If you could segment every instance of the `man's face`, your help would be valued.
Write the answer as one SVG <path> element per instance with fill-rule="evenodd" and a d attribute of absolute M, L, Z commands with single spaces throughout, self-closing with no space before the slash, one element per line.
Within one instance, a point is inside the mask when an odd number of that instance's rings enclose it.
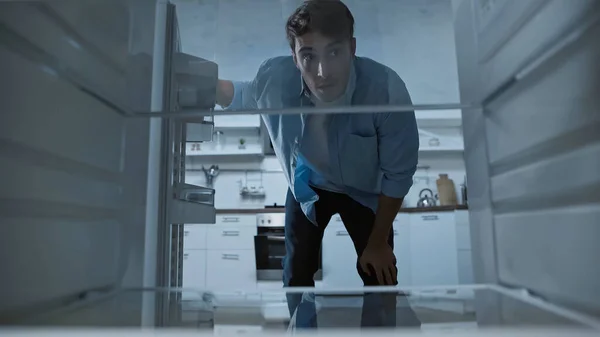
<path fill-rule="evenodd" d="M 340 40 L 326 37 L 316 32 L 313 33 L 308 33 L 300 37 L 296 38 L 293 54 L 296 65 L 300 71 L 304 81 L 310 90 L 320 101 L 329 102 L 336 100 L 345 92 L 356 47 L 355 38 Z"/>

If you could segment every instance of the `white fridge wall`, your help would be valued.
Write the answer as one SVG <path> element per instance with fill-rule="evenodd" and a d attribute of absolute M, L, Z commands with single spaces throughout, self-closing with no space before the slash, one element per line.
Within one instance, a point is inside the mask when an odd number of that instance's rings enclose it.
<path fill-rule="evenodd" d="M 152 286 L 157 274 L 144 278 L 144 268 L 156 267 L 156 248 L 146 247 L 157 239 L 145 233 L 148 228 L 156 228 L 157 192 L 155 188 L 147 189 L 148 182 L 158 183 L 156 170 L 149 176 L 149 152 L 158 152 L 157 125 L 151 130 L 148 119 L 128 119 L 116 113 L 114 107 L 64 79 L 65 74 L 75 82 L 88 84 L 107 98 L 134 109 L 149 109 L 152 74 L 153 40 L 130 39 L 130 35 L 154 31 L 155 4 L 151 1 L 103 1 L 54 1 L 41 8 L 33 3 L 0 3 L 0 177 L 0 313 L 52 301 L 87 290 L 115 285 Z M 33 61 L 36 57 L 61 63 L 61 76 Z"/>
<path fill-rule="evenodd" d="M 468 33 L 470 25 L 477 26 L 471 11 L 484 2 L 473 0 L 462 2 L 457 9 L 456 32 L 462 102 L 475 102 L 487 99 L 483 110 L 463 110 L 466 164 L 468 178 L 475 274 L 477 282 L 490 282 L 526 288 L 543 297 L 592 311 L 600 311 L 600 269 L 597 262 L 600 251 L 600 114 L 600 45 L 597 38 L 600 33 L 600 2 L 592 0 L 550 0 L 494 53 L 484 59 L 479 41 L 492 35 L 476 36 Z M 501 89 L 511 75 L 516 75 L 516 82 Z M 495 26 L 500 29 L 505 21 L 501 19 Z"/>
<path fill-rule="evenodd" d="M 489 172 L 485 131 L 485 116 L 477 110 L 464 110 L 462 116 L 463 125 L 465 166 L 468 177 L 468 188 L 471 243 L 473 254 L 472 258 L 473 264 L 474 278 L 477 283 L 497 283 L 498 279 L 496 266 L 495 243 L 492 220 L 492 207 L 489 188 Z M 471 10 L 472 2 L 468 0 L 453 0 L 453 6 L 455 13 L 455 27 L 457 58 L 461 102 L 478 102 L 481 96 L 477 67 L 477 45 L 474 38 L 475 22 Z"/>

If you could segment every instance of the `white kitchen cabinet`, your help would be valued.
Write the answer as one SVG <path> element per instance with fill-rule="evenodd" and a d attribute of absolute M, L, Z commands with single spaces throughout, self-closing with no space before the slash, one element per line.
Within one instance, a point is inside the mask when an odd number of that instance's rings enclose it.
<path fill-rule="evenodd" d="M 222 249 L 220 248 L 247 250 L 254 250 L 254 237 L 257 232 L 256 226 L 234 226 L 230 225 L 224 226 L 218 226 L 216 225 L 208 228 L 207 239 L 207 247 L 209 250 L 214 249 Z"/>
<path fill-rule="evenodd" d="M 357 255 L 352 241 L 347 231 L 337 215 L 333 217 L 325 231 L 322 248 L 323 287 L 361 287 L 363 283 L 356 269 Z"/>
<path fill-rule="evenodd" d="M 454 212 L 445 212 L 433 213 L 428 213 L 410 214 L 410 247 L 411 277 L 413 286 L 455 285 L 458 284 L 458 269 L 456 235 L 456 226 L 454 218 Z"/>
<path fill-rule="evenodd" d="M 433 128 L 452 127 L 459 127 L 462 125 L 462 121 L 461 110 L 421 110 L 419 111 L 415 111 L 415 115 L 418 127 L 421 128 L 428 128 L 435 127 Z"/>
<path fill-rule="evenodd" d="M 206 280 L 207 288 L 213 290 L 239 290 L 256 288 L 256 269 L 254 243 L 254 237 L 257 232 L 256 214 L 219 214 L 216 218 L 216 224 L 207 228 L 207 253 Z"/>
<path fill-rule="evenodd" d="M 207 257 L 206 280 L 207 288 L 213 290 L 226 290 L 230 291 L 251 289 L 256 287 L 256 278 L 255 255 L 254 250 L 219 249 L 221 250 L 208 250 Z"/>
<path fill-rule="evenodd" d="M 184 249 L 206 249 L 207 239 L 207 225 L 199 224 L 191 224 L 189 225 L 184 225 Z"/>
<path fill-rule="evenodd" d="M 232 225 L 239 226 L 246 226 L 257 227 L 257 219 L 256 214 L 216 214 L 216 221 L 215 223 L 218 227 L 223 225 L 228 226 Z"/>
<path fill-rule="evenodd" d="M 393 225 L 394 227 L 394 252 L 397 261 L 398 275 L 398 286 L 411 286 L 412 282 L 411 274 L 410 243 L 410 218 L 408 214 L 404 214 L 400 213 L 396 218 Z"/>
<path fill-rule="evenodd" d="M 182 281 L 182 287 L 197 290 L 199 291 L 184 291 L 182 294 L 182 299 L 187 300 L 196 299 L 201 297 L 201 291 L 206 289 L 206 274 L 207 254 L 207 250 L 184 250 L 183 256 Z"/>
<path fill-rule="evenodd" d="M 256 233 L 256 214 L 218 214 L 214 225 L 185 225 L 184 238 L 183 287 L 230 290 L 256 288 L 256 271 L 254 245 L 254 237 Z M 192 299 L 198 297 L 194 293 L 186 292 L 183 299 Z"/>
<path fill-rule="evenodd" d="M 230 128 L 260 128 L 260 115 L 256 114 L 254 115 L 236 115 L 226 116 L 222 115 L 218 116 L 214 116 L 214 124 L 215 128 L 219 128 L 223 129 Z"/>
<path fill-rule="evenodd" d="M 399 286 L 422 286 L 451 285 L 473 283 L 468 216 L 468 211 L 456 211 L 461 213 L 455 217 L 455 212 L 419 213 L 408 214 L 404 213 L 399 213 L 394 222 L 394 251 L 397 261 Z M 335 215 L 332 219 L 325 232 L 323 242 L 323 285 L 327 287 L 334 286 L 361 286 L 362 282 L 356 270 L 356 253 L 352 242 L 339 217 Z"/>

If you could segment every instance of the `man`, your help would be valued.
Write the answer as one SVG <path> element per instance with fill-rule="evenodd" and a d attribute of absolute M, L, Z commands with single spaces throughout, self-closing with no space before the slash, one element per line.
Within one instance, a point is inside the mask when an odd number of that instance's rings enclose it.
<path fill-rule="evenodd" d="M 365 285 L 397 285 L 396 259 L 393 253 L 393 233 L 392 224 L 411 185 L 417 163 L 419 142 L 414 113 L 393 113 L 270 115 L 262 116 L 289 184 L 286 205 L 285 234 L 287 254 L 284 261 L 284 286 L 314 286 L 314 275 L 318 268 L 318 258 L 325 227 L 335 213 L 339 214 L 354 244 L 358 257 L 357 270 Z M 370 59 L 355 56 L 354 19 L 347 7 L 340 1 L 313 0 L 303 3 L 288 19 L 285 28 L 293 56 L 271 58 L 262 64 L 254 80 L 250 82 L 219 81 L 217 103 L 228 109 L 274 109 L 304 107 L 335 107 L 347 105 L 408 105 L 412 104 L 404 83 L 393 70 Z M 362 325 L 395 325 L 396 294 L 384 299 L 374 299 L 380 309 L 385 309 L 386 315 L 381 315 L 364 301 Z M 300 301 L 300 295 L 288 296 L 289 313 L 294 313 Z M 304 324 L 316 326 L 314 317 Z"/>

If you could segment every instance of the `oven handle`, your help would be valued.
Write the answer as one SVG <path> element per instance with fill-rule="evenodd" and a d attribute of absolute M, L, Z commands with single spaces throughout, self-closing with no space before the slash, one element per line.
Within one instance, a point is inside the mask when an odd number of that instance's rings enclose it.
<path fill-rule="evenodd" d="M 285 241 L 285 237 L 281 236 L 264 236 L 267 240 L 272 241 Z"/>

